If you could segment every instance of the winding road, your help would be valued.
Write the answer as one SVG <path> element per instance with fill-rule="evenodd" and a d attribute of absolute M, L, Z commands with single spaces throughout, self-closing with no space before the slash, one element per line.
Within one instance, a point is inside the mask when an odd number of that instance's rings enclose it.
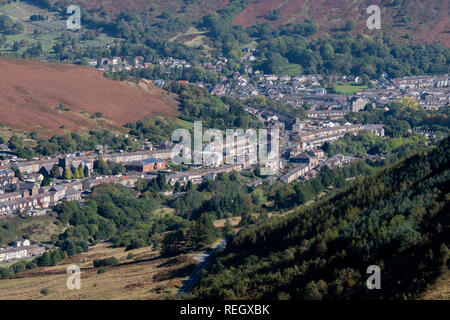
<path fill-rule="evenodd" d="M 223 240 L 217 245 L 215 249 L 207 253 L 198 254 L 194 256 L 194 259 L 201 262 L 196 268 L 190 275 L 188 279 L 183 282 L 182 286 L 178 289 L 177 294 L 184 293 L 188 293 L 195 285 L 199 279 L 201 270 L 206 270 L 210 267 L 213 261 L 212 254 L 218 250 L 226 247 L 226 240 Z"/>

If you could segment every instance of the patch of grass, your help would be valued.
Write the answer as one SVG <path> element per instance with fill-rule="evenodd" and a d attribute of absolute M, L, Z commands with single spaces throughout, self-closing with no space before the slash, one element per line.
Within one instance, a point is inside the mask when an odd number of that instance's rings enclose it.
<path fill-rule="evenodd" d="M 54 217 L 46 215 L 48 216 L 28 217 L 24 218 L 18 217 L 12 217 L 0 222 L 0 246 L 6 247 L 10 241 L 11 241 L 16 237 L 21 237 L 25 235 L 33 242 L 39 243 L 44 242 L 50 242 L 52 234 L 58 234 L 62 231 L 63 225 L 57 225 Z"/>
<path fill-rule="evenodd" d="M 361 91 L 368 88 L 368 87 L 369 86 L 360 84 L 352 83 L 341 83 L 335 85 L 335 89 L 336 93 L 341 94 L 345 94 L 350 95 L 354 94 L 359 91 Z"/>
<path fill-rule="evenodd" d="M 302 70 L 301 66 L 297 64 L 289 64 L 285 66 L 284 66 L 281 71 L 280 74 L 282 74 L 286 75 L 293 76 L 299 75 L 303 73 Z"/>
<path fill-rule="evenodd" d="M 450 269 L 444 269 L 440 277 L 432 284 L 429 287 L 419 298 L 421 300 L 450 300 Z"/>
<path fill-rule="evenodd" d="M 176 122 L 177 125 L 181 128 L 189 130 L 193 130 L 194 124 L 191 122 L 180 119 L 177 119 Z"/>
<path fill-rule="evenodd" d="M 157 209 L 156 208 L 153 212 L 152 210 L 152 214 L 159 214 L 163 216 L 166 215 L 170 214 L 174 214 L 175 210 L 175 209 L 167 207 L 162 207 Z"/>

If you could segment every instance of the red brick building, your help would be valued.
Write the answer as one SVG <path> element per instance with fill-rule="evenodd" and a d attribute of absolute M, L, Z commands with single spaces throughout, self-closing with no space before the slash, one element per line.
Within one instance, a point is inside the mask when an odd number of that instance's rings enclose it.
<path fill-rule="evenodd" d="M 135 161 L 125 165 L 125 168 L 129 171 L 144 172 L 148 172 L 162 170 L 166 168 L 166 164 L 165 160 L 159 159 L 151 158 L 145 160 L 139 161 Z"/>

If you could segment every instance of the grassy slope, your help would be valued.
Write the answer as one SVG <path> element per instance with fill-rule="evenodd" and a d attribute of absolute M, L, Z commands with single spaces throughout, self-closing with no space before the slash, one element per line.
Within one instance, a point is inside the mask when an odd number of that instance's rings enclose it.
<path fill-rule="evenodd" d="M 72 257 L 53 267 L 39 268 L 15 275 L 13 278 L 0 280 L 0 299 L 21 300 L 49 299 L 54 300 L 76 300 L 109 299 L 114 300 L 119 299 L 123 300 L 134 299 L 158 299 L 175 292 L 183 280 L 192 270 L 194 261 L 188 257 L 180 257 L 173 259 L 161 258 L 158 252 L 152 250 L 148 247 L 125 252 L 123 248 L 111 248 L 108 243 L 103 243 L 93 247 L 87 252 Z M 68 290 L 66 286 L 67 277 L 66 268 L 72 264 L 78 265 L 81 269 L 81 290 Z M 93 260 L 105 258 L 115 256 L 119 261 L 119 265 L 105 268 L 106 272 L 98 274 L 98 268 L 93 268 Z M 40 292 L 45 288 L 50 290 L 46 296 Z M 133 258 L 127 259 L 129 253 L 133 254 Z"/>
<path fill-rule="evenodd" d="M 439 278 L 437 278 L 423 294 L 419 296 L 419 299 L 426 300 L 450 300 L 450 272 L 447 268 Z"/>
<path fill-rule="evenodd" d="M 61 232 L 62 226 L 55 223 L 56 219 L 50 216 L 40 216 L 38 217 L 28 217 L 24 218 L 18 217 L 12 217 L 4 220 L 0 220 L 0 227 L 2 228 L 0 231 L 0 247 L 7 247 L 8 243 L 17 235 L 21 236 L 26 234 L 30 240 L 37 243 L 50 241 L 53 234 L 58 234 Z"/>

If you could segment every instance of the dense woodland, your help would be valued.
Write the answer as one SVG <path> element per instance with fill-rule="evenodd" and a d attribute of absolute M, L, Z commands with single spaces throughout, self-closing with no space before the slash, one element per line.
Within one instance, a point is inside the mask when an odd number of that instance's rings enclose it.
<path fill-rule="evenodd" d="M 372 78 L 378 78 L 384 71 L 391 77 L 397 77 L 421 74 L 437 74 L 449 72 L 450 50 L 435 43 L 430 45 L 410 45 L 401 44 L 387 37 L 371 39 L 361 35 L 353 36 L 347 33 L 332 38 L 322 37 L 310 41 L 306 41 L 294 31 L 290 32 L 281 32 L 277 35 L 271 34 L 263 36 L 264 40 L 260 41 L 258 48 L 259 56 L 266 59 L 261 62 L 261 68 L 268 73 L 292 73 L 285 67 L 300 66 L 292 70 L 298 73 L 299 69 L 305 73 L 366 75 Z"/>
<path fill-rule="evenodd" d="M 260 127 L 261 123 L 244 110 L 244 104 L 239 100 L 226 97 L 218 97 L 209 93 L 206 89 L 191 85 L 179 84 L 173 84 L 168 87 L 169 92 L 176 93 L 178 97 L 180 109 L 180 113 L 179 117 L 183 120 L 192 122 L 197 121 L 202 121 L 204 127 L 222 129 L 240 128 L 245 130 L 249 128 L 256 129 Z"/>
<path fill-rule="evenodd" d="M 225 251 L 219 254 L 209 274 L 203 277 L 195 290 L 198 298 L 239 299 L 358 299 L 373 298 L 398 299 L 413 298 L 419 293 L 448 266 L 449 247 L 450 155 L 450 138 L 446 138 L 436 147 L 427 152 L 421 152 L 394 165 L 365 178 L 356 180 L 351 186 L 308 207 L 302 206 L 286 217 L 277 218 L 243 230 L 231 238 Z M 379 265 L 382 271 L 382 290 L 368 290 L 365 283 L 367 278 L 366 268 L 371 265 Z"/>
<path fill-rule="evenodd" d="M 347 134 L 342 138 L 332 143 L 325 143 L 322 149 L 331 157 L 339 153 L 346 155 L 352 155 L 361 157 L 365 157 L 367 154 L 372 155 L 391 155 L 397 159 L 407 156 L 411 152 L 426 148 L 426 140 L 424 136 L 417 134 L 411 134 L 406 137 L 400 137 L 396 138 L 384 139 L 369 132 L 362 132 L 356 136 L 352 134 Z"/>

